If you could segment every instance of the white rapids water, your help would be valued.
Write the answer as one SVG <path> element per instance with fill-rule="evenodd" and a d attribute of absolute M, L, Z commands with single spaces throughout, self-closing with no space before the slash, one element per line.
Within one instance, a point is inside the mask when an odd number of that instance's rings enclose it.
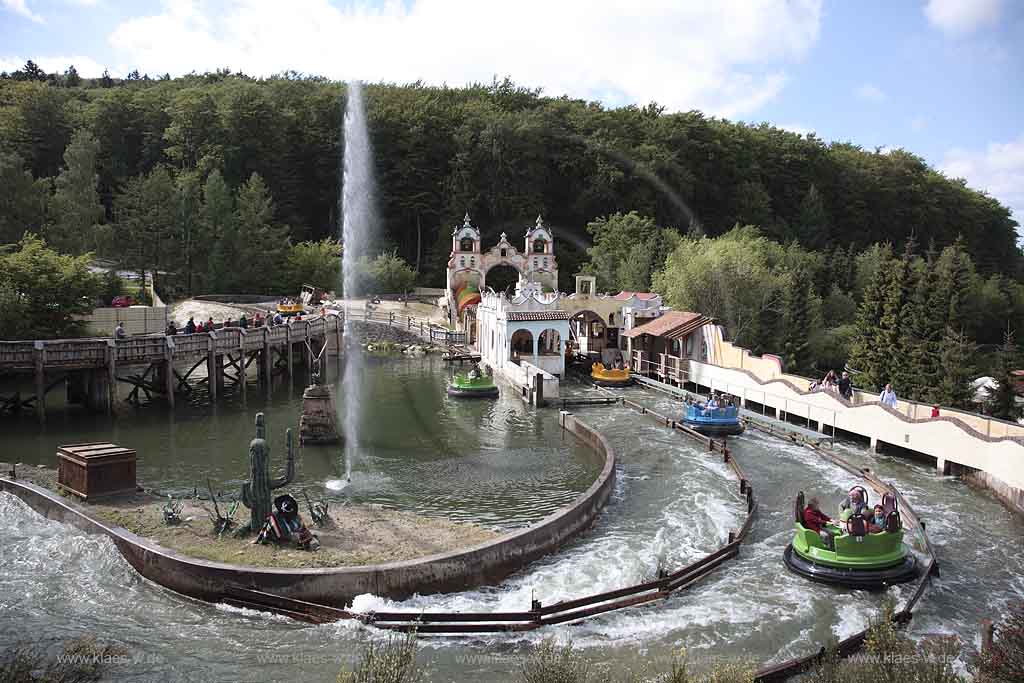
<path fill-rule="evenodd" d="M 737 557 L 692 588 L 647 606 L 602 615 L 580 623 L 525 633 L 423 638 L 422 653 L 437 680 L 473 681 L 513 679 L 521 652 L 544 637 L 570 638 L 588 657 L 617 671 L 647 661 L 663 661 L 681 645 L 696 659 L 723 655 L 766 664 L 813 651 L 831 637 L 841 638 L 863 628 L 877 614 L 885 595 L 810 584 L 786 571 L 780 556 L 791 535 L 791 508 L 796 490 L 812 491 L 833 507 L 856 479 L 798 446 L 751 430 L 731 442 L 731 449 L 751 481 L 760 506 L 751 536 Z M 8 530 L 0 539 L 0 641 L 58 640 L 88 633 L 123 645 L 141 660 L 112 672 L 118 680 L 151 680 L 156 670 L 164 680 L 234 679 L 259 667 L 261 678 L 332 681 L 365 639 L 387 636 L 352 622 L 312 626 L 281 618 L 188 600 L 141 580 L 119 556 L 111 543 L 39 517 L 13 496 L 0 495 L 0 516 Z M 361 595 L 353 606 L 359 610 L 528 610 L 532 596 L 548 603 L 633 584 L 654 577 L 659 566 L 674 569 L 719 547 L 743 522 L 745 505 L 734 474 L 714 455 L 625 407 L 582 409 L 576 414 L 607 436 L 619 455 L 617 490 L 594 528 L 556 554 L 535 563 L 497 586 L 450 595 L 416 597 L 397 602 Z M 979 619 L 997 617 L 1007 602 L 1024 597 L 1024 525 L 992 498 L 924 465 L 839 445 L 844 458 L 871 465 L 883 478 L 894 481 L 926 522 L 941 565 L 942 576 L 932 582 L 911 623 L 911 634 L 953 633 L 974 645 Z M 627 391 L 660 413 L 678 411 L 678 403 L 638 388 Z M 290 661 L 258 662 L 265 652 L 287 652 Z M 904 585 L 889 591 L 901 603 L 911 589 Z"/>

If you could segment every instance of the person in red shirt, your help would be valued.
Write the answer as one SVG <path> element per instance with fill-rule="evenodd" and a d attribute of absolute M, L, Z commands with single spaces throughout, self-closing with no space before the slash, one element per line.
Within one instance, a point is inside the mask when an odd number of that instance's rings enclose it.
<path fill-rule="evenodd" d="M 824 525 L 833 521 L 832 519 L 820 511 L 820 504 L 817 498 L 811 498 L 805 508 L 802 515 L 803 519 L 803 526 L 808 529 L 817 532 L 821 537 L 826 546 L 830 546 L 832 533 Z"/>
<path fill-rule="evenodd" d="M 933 405 L 931 412 L 931 417 L 934 418 L 939 417 L 940 414 L 938 405 Z"/>

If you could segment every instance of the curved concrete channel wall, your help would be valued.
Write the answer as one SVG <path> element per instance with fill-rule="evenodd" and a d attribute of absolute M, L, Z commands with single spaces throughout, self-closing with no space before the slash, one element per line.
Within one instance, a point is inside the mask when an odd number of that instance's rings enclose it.
<path fill-rule="evenodd" d="M 574 420 L 569 431 L 578 436 L 604 460 L 604 466 L 595 482 L 570 505 L 526 528 L 482 545 L 410 561 L 342 568 L 270 569 L 221 564 L 186 556 L 160 546 L 121 527 L 110 525 L 90 515 L 86 507 L 73 503 L 50 491 L 22 481 L 0 478 L 0 489 L 18 496 L 39 513 L 51 519 L 71 524 L 86 532 L 102 534 L 111 538 L 121 553 L 142 576 L 177 592 L 204 600 L 219 601 L 237 589 L 271 593 L 292 599 L 343 608 L 357 595 L 368 593 L 393 599 L 402 599 L 417 593 L 454 592 L 498 581 L 542 556 L 552 552 L 591 525 L 606 503 L 614 487 L 616 461 L 614 452 L 603 436 Z"/>

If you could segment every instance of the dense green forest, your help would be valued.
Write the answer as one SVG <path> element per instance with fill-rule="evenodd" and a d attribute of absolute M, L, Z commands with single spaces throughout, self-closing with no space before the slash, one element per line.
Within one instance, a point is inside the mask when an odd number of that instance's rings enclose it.
<path fill-rule="evenodd" d="M 698 308 L 723 320 L 734 339 L 757 350 L 784 353 L 795 368 L 809 373 L 836 366 L 851 354 L 858 364 L 872 364 L 872 353 L 922 354 L 922 347 L 904 341 L 923 329 L 935 353 L 953 353 L 947 336 L 961 335 L 967 357 L 976 343 L 994 350 L 1024 317 L 1016 223 L 1000 202 L 936 171 L 911 152 L 870 150 L 778 129 L 711 118 L 697 111 L 669 113 L 657 104 L 612 108 L 497 81 L 459 88 L 385 84 L 366 86 L 367 116 L 375 152 L 380 272 L 409 263 L 419 285 L 440 286 L 452 228 L 467 210 L 490 244 L 504 231 L 516 237 L 540 213 L 555 232 L 563 290 L 582 269 L 596 272 L 602 290 L 659 288 L 675 306 Z M 96 253 L 134 270 L 158 271 L 160 291 L 171 297 L 215 291 L 291 291 L 309 271 L 331 281 L 338 228 L 345 84 L 292 73 L 262 80 L 227 71 L 179 77 L 80 78 L 74 71 L 47 75 L 31 63 L 0 81 L 0 243 L 14 244 L 30 231 L 64 254 Z M 902 317 L 941 305 L 947 314 L 911 327 Z M 964 293 L 963 309 L 951 313 L 942 299 L 951 289 Z M 867 371 L 873 383 L 895 371 L 884 365 Z M 895 287 L 902 299 L 883 301 Z M 885 339 L 864 336 L 888 328 Z M 932 279 L 955 269 L 941 284 Z"/>

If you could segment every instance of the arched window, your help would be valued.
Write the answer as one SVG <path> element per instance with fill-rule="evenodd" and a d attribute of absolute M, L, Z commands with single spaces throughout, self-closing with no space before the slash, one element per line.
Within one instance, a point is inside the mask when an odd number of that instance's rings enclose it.
<path fill-rule="evenodd" d="M 541 239 L 537 239 L 533 241 L 533 252 L 538 254 L 545 253 L 546 248 L 546 244 L 545 240 Z"/>
<path fill-rule="evenodd" d="M 558 331 L 554 329 L 548 329 L 543 331 L 539 339 L 539 355 L 560 355 L 561 351 L 560 336 Z"/>
<path fill-rule="evenodd" d="M 463 237 L 460 241 L 460 251 L 469 252 L 473 251 L 474 242 L 472 238 L 467 237 Z"/>
<path fill-rule="evenodd" d="M 518 329 L 513 334 L 510 343 L 510 359 L 514 362 L 518 363 L 521 357 L 532 357 L 534 352 L 534 345 L 533 335 L 531 331 L 524 329 Z"/>

